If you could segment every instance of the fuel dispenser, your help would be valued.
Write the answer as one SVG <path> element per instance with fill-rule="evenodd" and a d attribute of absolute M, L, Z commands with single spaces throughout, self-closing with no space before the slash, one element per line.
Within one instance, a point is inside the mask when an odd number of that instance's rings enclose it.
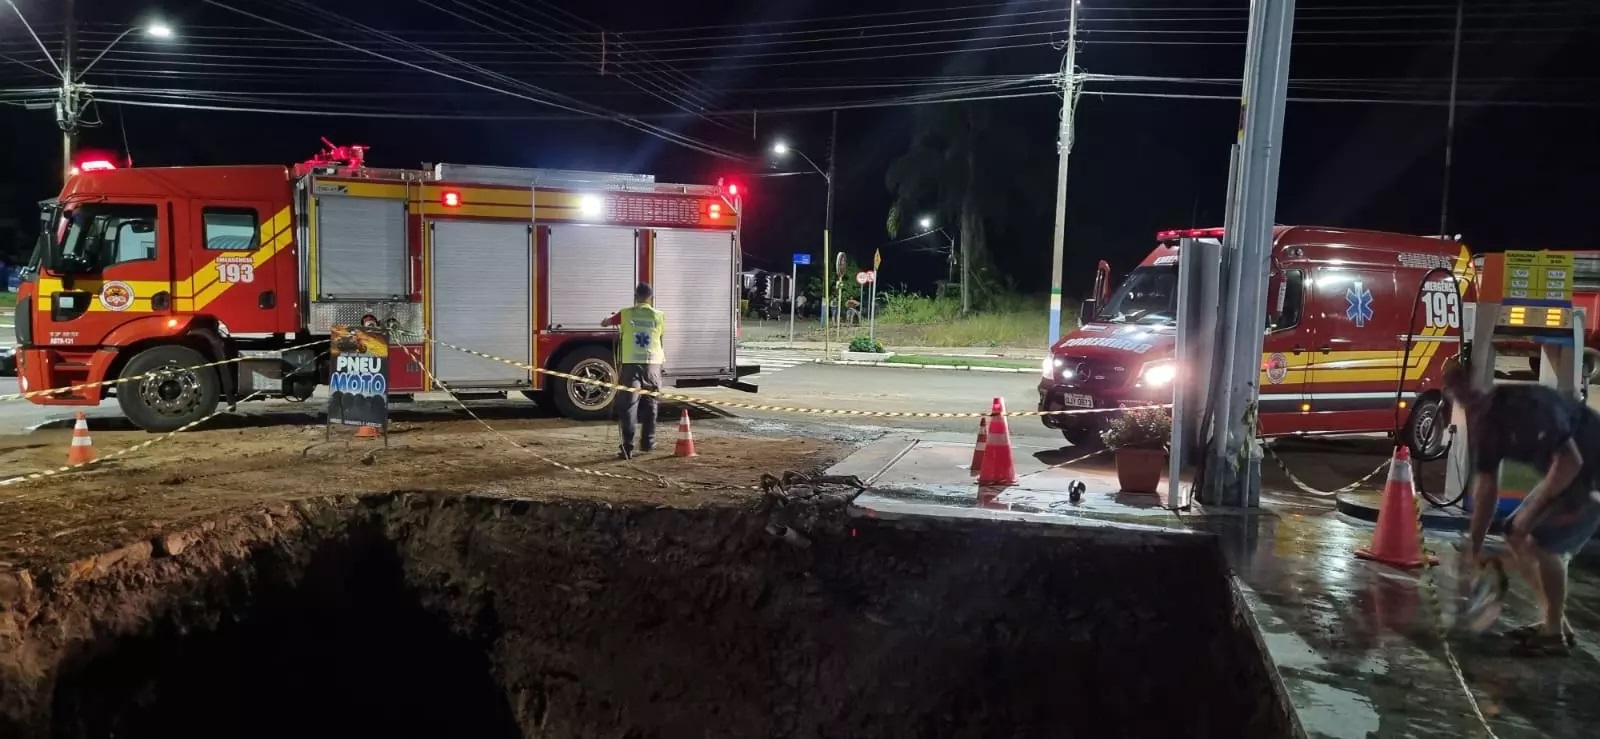
<path fill-rule="evenodd" d="M 1477 303 L 1464 305 L 1463 341 L 1472 387 L 1486 390 L 1495 383 L 1496 340 L 1513 339 L 1537 342 L 1540 349 L 1539 382 L 1586 400 L 1588 385 L 1582 371 L 1586 314 L 1572 305 L 1574 257 L 1571 253 L 1517 251 L 1484 255 L 1478 271 Z M 1447 492 L 1466 491 L 1473 472 L 1464 413 L 1455 408 L 1449 432 L 1453 437 L 1448 457 Z M 1496 518 L 1510 515 L 1542 476 L 1538 471 L 1514 462 L 1504 462 L 1500 470 L 1500 498 Z M 1463 502 L 1469 511 L 1473 502 L 1467 494 Z"/>

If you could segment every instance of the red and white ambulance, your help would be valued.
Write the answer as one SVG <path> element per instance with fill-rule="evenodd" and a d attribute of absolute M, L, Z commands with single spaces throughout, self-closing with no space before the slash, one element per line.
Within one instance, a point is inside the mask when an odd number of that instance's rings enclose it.
<path fill-rule="evenodd" d="M 1281 226 L 1274 229 L 1264 344 L 1259 375 L 1259 429 L 1263 435 L 1393 432 L 1398 410 L 1404 437 L 1419 458 L 1436 458 L 1447 448 L 1438 383 L 1443 361 L 1458 352 L 1463 303 L 1470 289 L 1473 264 L 1468 248 L 1452 239 L 1329 227 Z M 1181 238 L 1220 240 L 1221 229 L 1161 231 L 1156 249 L 1112 291 L 1097 286 L 1103 293 L 1084 303 L 1080 326 L 1051 347 L 1038 387 L 1040 410 L 1105 409 L 1171 401 L 1172 383 L 1181 375 L 1174 356 Z M 1092 445 L 1115 412 L 1042 417 L 1046 426 L 1060 430 L 1073 445 Z M 1422 278 L 1436 267 L 1453 271 L 1460 281 L 1436 277 L 1423 287 Z"/>

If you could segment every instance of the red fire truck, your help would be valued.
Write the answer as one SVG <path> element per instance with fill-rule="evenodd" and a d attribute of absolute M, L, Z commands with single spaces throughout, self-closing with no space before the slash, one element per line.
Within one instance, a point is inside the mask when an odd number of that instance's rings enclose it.
<path fill-rule="evenodd" d="M 1259 428 L 1262 435 L 1393 432 L 1398 405 L 1405 438 L 1419 458 L 1435 459 L 1446 450 L 1442 398 L 1437 388 L 1443 361 L 1458 352 L 1463 299 L 1470 299 L 1473 264 L 1468 248 L 1456 240 L 1348 229 L 1280 226 L 1274 232 L 1264 345 L 1259 376 Z M 1180 238 L 1220 240 L 1221 228 L 1160 232 L 1156 249 L 1111 292 L 1104 266 L 1096 281 L 1097 295 L 1084 303 L 1080 327 L 1053 345 L 1038 386 L 1041 410 L 1115 408 L 1170 401 L 1172 383 L 1181 376 L 1174 357 Z M 1092 444 L 1112 413 L 1043 416 L 1045 425 L 1058 429 L 1075 445 Z M 1459 283 L 1437 274 L 1424 287 L 1422 278 L 1435 267 L 1453 271 Z M 1421 287 L 1415 326 L 1408 326 Z M 1404 391 L 1397 399 L 1403 369 Z"/>
<path fill-rule="evenodd" d="M 150 430 L 172 430 L 248 396 L 306 398 L 329 377 L 326 345 L 301 346 L 328 337 L 334 324 L 378 324 L 416 355 L 393 351 L 389 394 L 404 395 L 440 388 L 498 396 L 517 390 L 575 419 L 607 417 L 615 391 L 544 375 L 437 346 L 423 337 L 583 377 L 613 379 L 616 331 L 600 324 L 630 302 L 637 282 L 653 283 L 656 304 L 670 318 L 665 377 L 675 386 L 739 383 L 735 354 L 740 205 L 736 187 L 662 184 L 651 176 L 441 164 L 413 170 L 367 167 L 364 147 L 331 147 L 296 168 L 251 165 L 179 168 L 86 169 L 69 177 L 46 222 L 59 224 L 43 235 L 16 308 L 19 384 L 23 391 L 58 388 L 164 371 L 146 379 L 33 397 L 45 405 L 96 405 L 110 392 L 133 423 Z M 242 361 L 203 370 L 192 367 L 229 358 Z"/>

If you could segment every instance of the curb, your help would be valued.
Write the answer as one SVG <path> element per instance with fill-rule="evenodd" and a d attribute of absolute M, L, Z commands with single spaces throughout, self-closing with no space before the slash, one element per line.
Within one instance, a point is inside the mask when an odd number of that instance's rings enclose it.
<path fill-rule="evenodd" d="M 984 372 L 1017 374 L 1039 372 L 1032 368 L 1013 368 L 960 365 L 934 365 L 880 362 L 867 362 L 843 360 L 816 360 L 816 363 L 849 366 L 884 367 L 908 369 L 947 370 Z"/>

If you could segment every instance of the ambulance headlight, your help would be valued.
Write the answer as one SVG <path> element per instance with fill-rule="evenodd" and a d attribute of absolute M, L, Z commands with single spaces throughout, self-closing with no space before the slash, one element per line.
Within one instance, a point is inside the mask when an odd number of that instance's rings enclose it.
<path fill-rule="evenodd" d="M 1159 387 L 1171 384 L 1176 377 L 1177 366 L 1171 362 L 1160 362 L 1146 365 L 1142 371 L 1140 377 L 1141 382 L 1148 386 Z"/>

